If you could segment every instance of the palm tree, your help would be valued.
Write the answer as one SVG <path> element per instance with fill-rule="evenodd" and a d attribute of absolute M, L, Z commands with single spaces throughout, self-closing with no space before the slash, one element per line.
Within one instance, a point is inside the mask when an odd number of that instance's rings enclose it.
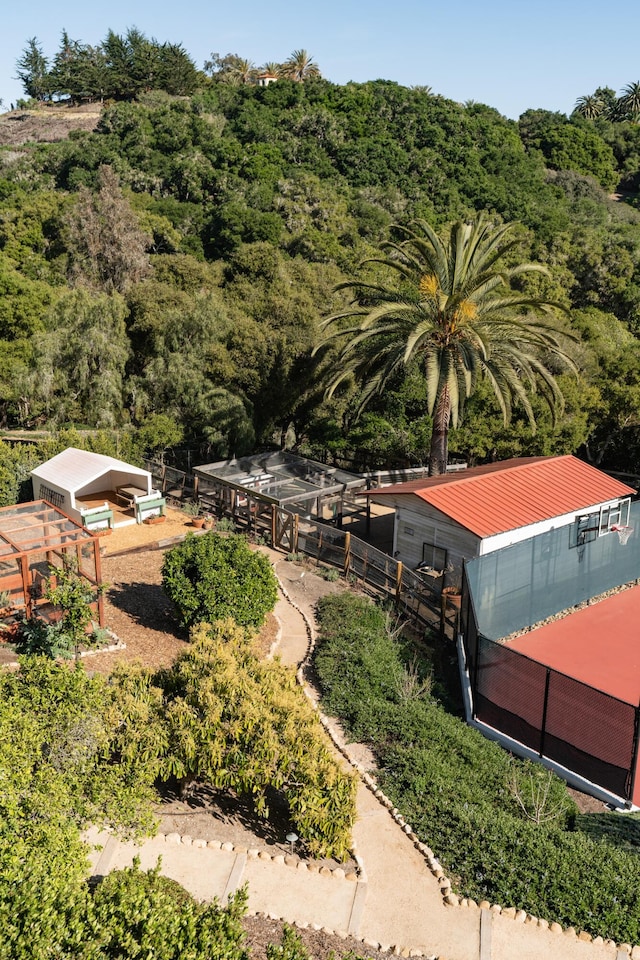
<path fill-rule="evenodd" d="M 339 386 L 354 375 L 364 383 L 356 413 L 360 413 L 374 395 L 381 393 L 394 376 L 415 360 L 421 362 L 426 380 L 428 413 L 434 418 L 428 467 L 431 476 L 446 471 L 449 426 L 456 426 L 463 412 L 464 403 L 473 393 L 481 375 L 488 379 L 507 422 L 514 399 L 522 405 L 533 427 L 535 423 L 529 392 L 539 387 L 553 414 L 562 408 L 563 397 L 548 365 L 553 359 L 560 368 L 575 367 L 562 348 L 565 335 L 554 322 L 554 314 L 561 306 L 512 289 L 512 281 L 532 272 L 547 272 L 540 264 L 524 263 L 514 267 L 497 265 L 519 241 L 507 237 L 513 227 L 507 224 L 496 228 L 481 215 L 474 223 L 455 223 L 443 242 L 427 222 L 419 221 L 410 228 L 397 228 L 405 239 L 383 245 L 390 255 L 365 262 L 381 264 L 399 274 L 400 283 L 396 289 L 380 284 L 349 280 L 336 289 L 352 289 L 355 298 L 349 308 L 324 320 L 321 326 L 327 333 L 316 351 L 337 339 L 341 345 L 327 393 L 329 398 Z"/>
<path fill-rule="evenodd" d="M 254 63 L 246 58 L 234 57 L 228 68 L 224 74 L 224 79 L 233 84 L 241 86 L 246 85 L 253 81 L 257 73 L 257 70 Z"/>
<path fill-rule="evenodd" d="M 269 75 L 270 76 L 280 77 L 281 75 L 282 65 L 276 62 L 272 61 L 267 61 L 260 69 L 260 73 Z"/>
<path fill-rule="evenodd" d="M 640 82 L 635 82 L 627 85 L 623 90 L 618 102 L 622 112 L 629 119 L 636 123 L 640 121 Z"/>
<path fill-rule="evenodd" d="M 308 79 L 321 76 L 320 69 L 305 49 L 294 50 L 286 61 L 282 64 L 281 71 L 282 76 L 297 82 L 302 82 Z"/>
<path fill-rule="evenodd" d="M 595 94 L 583 96 L 577 99 L 574 109 L 575 112 L 588 120 L 593 120 L 603 115 L 605 107 L 603 100 Z"/>

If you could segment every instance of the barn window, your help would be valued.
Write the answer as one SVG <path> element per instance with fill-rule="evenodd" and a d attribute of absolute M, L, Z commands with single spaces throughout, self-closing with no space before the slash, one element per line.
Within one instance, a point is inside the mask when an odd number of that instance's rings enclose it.
<path fill-rule="evenodd" d="M 435 570 L 443 571 L 447 566 L 447 550 L 432 543 L 425 542 L 423 545 L 423 551 L 422 562 Z"/>

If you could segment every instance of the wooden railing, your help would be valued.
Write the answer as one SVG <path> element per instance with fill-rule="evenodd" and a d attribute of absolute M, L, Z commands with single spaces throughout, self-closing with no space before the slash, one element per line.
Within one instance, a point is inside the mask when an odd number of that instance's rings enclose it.
<path fill-rule="evenodd" d="M 172 468 L 150 462 L 146 466 L 152 473 L 154 482 L 164 494 L 177 500 L 192 498 L 197 500 L 202 509 L 218 517 L 232 518 L 235 529 L 255 537 L 261 537 L 274 548 L 288 555 L 302 554 L 339 570 L 349 580 L 393 601 L 407 619 L 421 626 L 438 627 L 441 632 L 452 634 L 457 628 L 458 610 L 444 602 L 440 594 L 399 561 L 368 543 L 335 526 L 302 516 L 277 505 L 254 497 L 249 491 L 242 491 L 242 505 L 211 490 L 198 492 L 197 480 Z"/>

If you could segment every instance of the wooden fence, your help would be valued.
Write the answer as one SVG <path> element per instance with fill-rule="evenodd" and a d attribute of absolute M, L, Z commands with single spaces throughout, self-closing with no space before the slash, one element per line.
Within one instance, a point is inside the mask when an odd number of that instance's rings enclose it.
<path fill-rule="evenodd" d="M 272 503 L 260 499 L 243 490 L 241 506 L 236 500 L 209 492 L 200 495 L 193 478 L 174 469 L 150 462 L 146 466 L 152 473 L 154 481 L 165 495 L 179 500 L 194 497 L 203 509 L 220 518 L 231 518 L 237 531 L 264 538 L 272 547 L 290 555 L 303 554 L 321 563 L 338 569 L 347 579 L 384 597 L 392 600 L 407 619 L 420 626 L 438 627 L 442 633 L 453 635 L 457 628 L 458 610 L 444 601 L 441 595 L 401 562 L 343 529 L 305 517 Z"/>

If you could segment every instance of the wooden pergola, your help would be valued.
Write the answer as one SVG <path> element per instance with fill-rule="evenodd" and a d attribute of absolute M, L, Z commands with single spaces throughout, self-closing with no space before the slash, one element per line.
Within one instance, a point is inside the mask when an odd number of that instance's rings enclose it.
<path fill-rule="evenodd" d="M 55 570 L 70 561 L 76 566 L 78 575 L 97 589 L 101 582 L 99 537 L 78 524 L 58 508 L 43 500 L 39 500 L 0 508 L 0 593 L 4 594 L 13 613 L 31 618 L 36 612 L 47 619 L 53 609 L 44 596 L 46 580 L 55 581 Z M 95 607 L 99 624 L 104 625 L 103 600 L 96 589 Z"/>

